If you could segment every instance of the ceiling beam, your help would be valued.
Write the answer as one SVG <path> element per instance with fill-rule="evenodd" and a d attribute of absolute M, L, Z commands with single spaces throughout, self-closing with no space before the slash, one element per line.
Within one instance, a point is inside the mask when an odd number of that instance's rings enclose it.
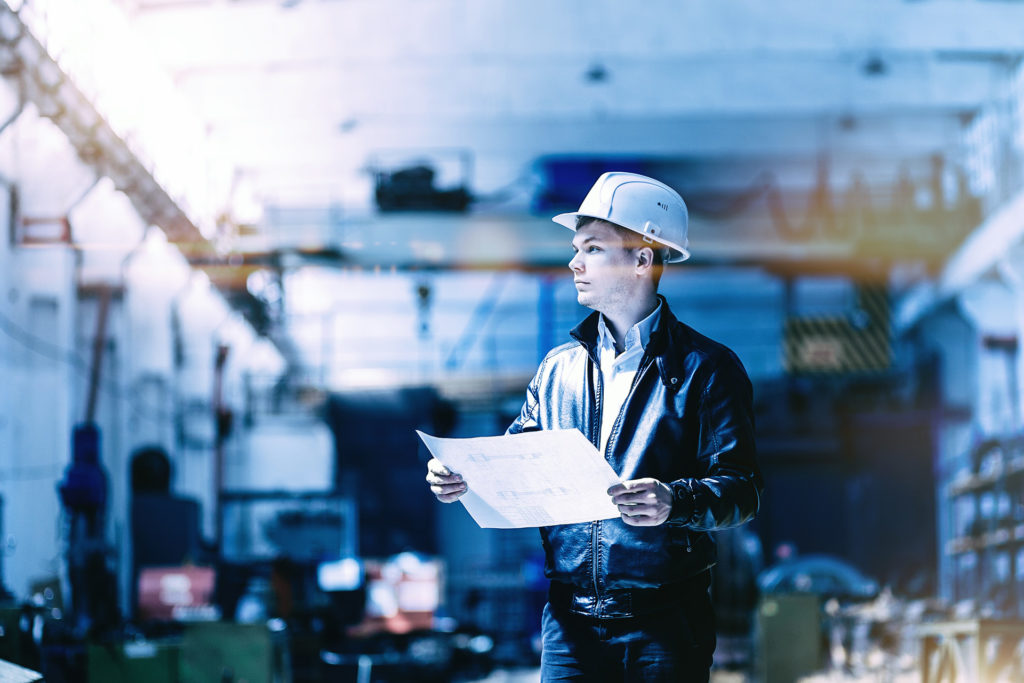
<path fill-rule="evenodd" d="M 427 116 L 435 120 L 534 118 L 580 118 L 789 115 L 829 112 L 848 115 L 939 109 L 969 111 L 986 101 L 1007 81 L 1012 69 L 1004 62 L 943 60 L 927 53 L 885 57 L 883 74 L 865 72 L 865 58 L 860 55 L 787 55 L 630 58 L 613 56 L 601 58 L 604 80 L 595 83 L 588 78 L 591 58 L 508 58 L 479 60 L 467 55 L 417 61 L 341 63 L 326 59 L 274 68 L 257 64 L 234 68 L 198 67 L 185 70 L 169 67 L 180 90 L 198 103 L 207 119 L 238 118 L 241 111 L 256 117 L 293 118 L 327 112 L 340 124 L 345 118 L 411 120 Z"/>
<path fill-rule="evenodd" d="M 359 0 L 286 3 L 276 2 L 223 2 L 147 8 L 137 3 L 133 22 L 151 36 L 151 45 L 173 70 L 250 64 L 256 55 L 269 67 L 326 60 L 358 66 L 380 61 L 415 64 L 440 58 L 481 62 L 578 58 L 586 61 L 621 58 L 735 58 L 748 66 L 786 54 L 812 61 L 823 56 L 923 52 L 954 59 L 1019 54 L 1024 48 L 1024 7 L 1020 3 L 878 0 L 869 5 L 824 3 L 811 0 L 704 2 L 681 3 L 676 0 L 648 0 L 640 4 L 611 0 L 505 0 L 482 3 L 472 0 Z"/>
<path fill-rule="evenodd" d="M 856 173 L 869 185 L 891 186 L 901 173 L 928 174 L 932 156 L 956 158 L 963 123 L 959 116 L 932 112 L 917 115 L 862 117 L 744 117 L 596 120 L 583 121 L 511 119 L 487 122 L 468 120 L 459 125 L 423 120 L 406 123 L 369 121 L 346 133 L 331 133 L 306 122 L 262 125 L 252 120 L 212 128 L 211 136 L 261 192 L 262 199 L 271 203 L 328 204 L 370 198 L 371 185 L 367 165 L 402 166 L 424 159 L 433 164 L 456 160 L 461 152 L 472 154 L 473 173 L 469 181 L 473 193 L 514 192 L 524 202 L 542 180 L 536 172 L 538 159 L 548 155 L 661 160 L 686 177 L 680 188 L 744 189 L 768 169 L 781 187 L 807 188 L 814 185 L 819 161 L 827 161 L 832 182 L 844 189 Z M 452 183 L 439 175 L 439 186 Z"/>
<path fill-rule="evenodd" d="M 234 152 L 232 157 L 240 167 L 273 163 L 283 166 L 333 164 L 377 150 L 412 153 L 473 148 L 479 156 L 506 154 L 534 157 L 544 154 L 639 155 L 735 160 L 818 159 L 823 153 L 836 157 L 865 160 L 890 160 L 904 156 L 921 156 L 954 149 L 964 126 L 959 115 L 936 111 L 921 111 L 915 115 L 864 117 L 806 116 L 782 117 L 624 117 L 575 120 L 546 117 L 523 118 L 507 117 L 491 120 L 436 121 L 432 120 L 366 119 L 347 134 L 316 127 L 316 119 L 292 119 L 290 128 L 286 120 L 260 122 L 258 117 L 230 125 L 227 119 L 212 124 L 211 135 Z"/>

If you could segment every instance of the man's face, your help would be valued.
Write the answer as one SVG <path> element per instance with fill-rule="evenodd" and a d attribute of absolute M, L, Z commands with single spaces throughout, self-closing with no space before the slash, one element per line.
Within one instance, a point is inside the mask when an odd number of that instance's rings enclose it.
<path fill-rule="evenodd" d="M 637 283 L 636 264 L 632 251 L 626 247 L 619 230 L 605 221 L 593 220 L 578 228 L 572 241 L 572 246 L 575 254 L 567 266 L 572 270 L 580 304 L 601 312 L 611 312 L 623 306 L 633 295 Z"/>

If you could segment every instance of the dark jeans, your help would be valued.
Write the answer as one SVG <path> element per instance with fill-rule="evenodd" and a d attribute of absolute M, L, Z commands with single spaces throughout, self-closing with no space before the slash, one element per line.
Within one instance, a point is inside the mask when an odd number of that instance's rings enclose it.
<path fill-rule="evenodd" d="M 546 683 L 557 681 L 616 682 L 641 682 L 704 683 L 708 682 L 715 644 L 715 622 L 709 595 L 705 591 L 683 602 L 656 612 L 628 618 L 598 619 L 575 614 L 550 602 L 544 608 L 542 622 L 543 646 L 541 665 L 541 682 Z"/>

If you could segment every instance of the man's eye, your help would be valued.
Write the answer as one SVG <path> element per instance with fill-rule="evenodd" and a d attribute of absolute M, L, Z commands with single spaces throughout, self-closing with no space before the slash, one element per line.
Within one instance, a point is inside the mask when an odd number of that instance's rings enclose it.
<path fill-rule="evenodd" d="M 588 251 L 592 253 L 601 251 L 600 247 L 595 246 L 591 245 L 593 246 L 588 247 Z"/>

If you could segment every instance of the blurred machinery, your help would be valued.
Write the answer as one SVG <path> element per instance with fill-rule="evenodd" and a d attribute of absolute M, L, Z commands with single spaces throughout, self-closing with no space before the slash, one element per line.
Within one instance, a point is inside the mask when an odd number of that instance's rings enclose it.
<path fill-rule="evenodd" d="M 33 601 L 14 608 L 0 604 L 0 658 L 41 670 L 48 680 L 90 683 L 241 681 L 276 683 L 329 680 L 354 676 L 377 681 L 453 681 L 492 670 L 494 641 L 486 632 L 460 624 L 444 613 L 444 564 L 428 552 L 433 542 L 423 518 L 428 507 L 414 501 L 408 510 L 360 525 L 360 503 L 366 498 L 341 491 L 221 490 L 218 513 L 224 541 L 217 547 L 206 542 L 201 532 L 201 511 L 197 500 L 172 494 L 170 457 L 158 446 L 143 446 L 131 457 L 131 605 L 125 621 L 117 610 L 116 581 L 104 521 L 109 479 L 100 461 L 100 430 L 88 422 L 76 428 L 72 460 L 58 489 L 67 512 L 69 594 L 66 604 L 59 580 L 33 589 Z M 450 428 L 453 415 L 433 393 L 406 393 L 400 408 L 371 419 L 379 403 L 360 409 L 355 401 L 336 403 L 349 414 L 332 414 L 347 439 L 340 447 L 355 478 L 340 478 L 347 487 L 377 472 L 367 461 L 370 445 L 405 448 L 366 432 L 391 419 L 382 433 L 395 435 L 394 422 L 404 416 L 431 430 Z M 403 475 L 422 467 L 412 448 Z M 374 554 L 368 557 L 360 542 L 363 533 L 369 533 Z"/>
<path fill-rule="evenodd" d="M 821 604 L 820 597 L 811 593 L 793 593 L 789 594 L 766 594 L 758 605 L 755 620 L 756 648 L 755 668 L 757 680 L 763 683 L 788 683 L 820 669 L 824 662 L 824 648 L 820 614 Z"/>
<path fill-rule="evenodd" d="M 322 562 L 355 556 L 359 548 L 356 504 L 351 498 L 330 492 L 260 491 L 227 491 L 223 494 L 221 513 L 224 527 L 232 532 L 226 536 L 221 553 L 222 560 L 231 563 L 248 563 L 269 562 L 279 557 L 313 565 Z"/>
<path fill-rule="evenodd" d="M 326 405 L 325 417 L 334 435 L 336 450 L 336 489 L 340 494 L 349 496 L 358 506 L 358 526 L 359 552 L 366 557 L 384 557 L 411 550 L 430 554 L 436 552 L 436 501 L 426 486 L 410 488 L 409 483 L 422 480 L 425 458 L 420 455 L 421 445 L 413 430 L 418 429 L 444 436 L 453 429 L 456 417 L 454 407 L 431 387 L 410 387 L 399 389 L 332 394 Z"/>
<path fill-rule="evenodd" d="M 765 570 L 758 577 L 758 586 L 762 593 L 786 593 L 801 592 L 836 598 L 859 600 L 869 599 L 878 594 L 879 587 L 877 582 L 865 576 L 851 565 L 837 558 L 825 555 L 812 554 L 788 559 Z"/>
<path fill-rule="evenodd" d="M 466 186 L 468 171 L 464 170 L 462 184 L 449 189 L 440 189 L 435 186 L 435 169 L 426 163 L 390 171 L 377 170 L 375 174 L 376 179 L 375 196 L 378 208 L 383 212 L 406 211 L 432 211 L 463 212 L 467 210 L 473 199 Z M 468 161 L 464 161 L 464 166 L 468 165 Z"/>
<path fill-rule="evenodd" d="M 247 681 L 251 683 L 292 683 L 285 624 L 278 619 L 262 624 L 240 624 L 221 622 L 200 622 L 184 624 L 174 638 L 125 640 L 108 643 L 94 643 L 89 646 L 86 680 L 90 683 L 167 683 L 213 681 Z"/>
<path fill-rule="evenodd" d="M 758 680 L 767 683 L 794 681 L 825 667 L 828 650 L 824 621 L 823 604 L 827 601 L 865 601 L 878 593 L 877 583 L 861 574 L 856 568 L 837 558 L 824 555 L 809 555 L 800 557 L 787 557 L 758 574 L 757 584 L 761 594 L 755 613 L 754 625 L 755 669 Z"/>
<path fill-rule="evenodd" d="M 935 423 L 941 419 L 941 407 L 928 404 L 924 398 L 895 398 L 914 378 L 892 371 L 879 374 L 852 373 L 826 378 L 819 373 L 799 374 L 777 383 L 761 382 L 757 389 L 758 450 L 770 495 L 751 529 L 759 534 L 767 551 L 791 541 L 804 552 L 832 555 L 898 592 L 915 596 L 926 595 L 935 588 L 936 547 L 934 470 L 932 460 L 935 449 Z"/>
<path fill-rule="evenodd" d="M 132 609 L 141 612 L 160 608 L 152 595 L 146 595 L 139 589 L 151 583 L 155 572 L 182 569 L 189 564 L 188 571 L 199 570 L 193 565 L 209 565 L 214 559 L 213 549 L 203 542 L 200 531 L 200 508 L 196 500 L 171 494 L 171 469 L 169 457 L 161 447 L 147 446 L 136 450 L 131 461 L 131 482 L 130 523 L 132 547 Z M 136 614 L 145 618 L 144 612 Z"/>
<path fill-rule="evenodd" d="M 110 548 L 106 539 L 105 517 L 107 498 L 107 476 L 100 462 L 100 434 L 95 424 L 88 422 L 75 428 L 73 434 L 72 462 L 65 471 L 65 477 L 59 488 L 62 503 L 66 509 L 68 534 L 67 567 L 71 593 L 71 617 L 74 628 L 81 635 L 101 632 L 115 627 L 119 618 L 117 606 L 116 578 L 109 566 Z"/>
<path fill-rule="evenodd" d="M 346 637 L 320 653 L 326 680 L 335 680 L 341 671 L 348 669 L 355 672 L 359 680 L 408 681 L 434 681 L 438 683 L 488 674 L 493 665 L 491 656 L 494 643 L 491 637 L 475 630 L 461 628 L 452 618 L 442 618 L 440 614 L 444 576 L 443 565 L 439 560 L 424 557 L 414 553 L 401 553 L 385 560 L 365 561 L 365 611 L 359 622 L 346 629 Z"/>

